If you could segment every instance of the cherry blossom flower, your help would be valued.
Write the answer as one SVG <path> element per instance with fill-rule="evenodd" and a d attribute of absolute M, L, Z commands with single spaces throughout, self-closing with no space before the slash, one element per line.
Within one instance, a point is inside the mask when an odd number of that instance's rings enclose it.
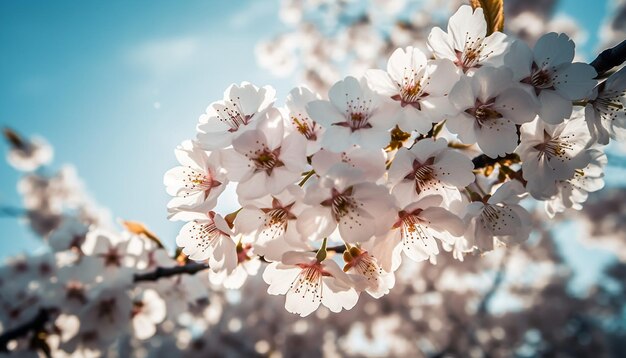
<path fill-rule="evenodd" d="M 95 286 L 97 277 L 102 276 L 103 263 L 96 257 L 92 256 L 84 256 L 74 264 L 61 267 L 57 270 L 57 280 L 54 284 L 56 287 L 47 292 L 47 297 L 51 306 L 63 306 L 65 312 L 79 313 L 89 301 L 89 291 Z"/>
<path fill-rule="evenodd" d="M 135 337 L 142 340 L 152 337 L 156 332 L 156 325 L 162 322 L 166 316 L 166 306 L 165 302 L 155 290 L 149 289 L 143 289 L 140 293 L 132 302 L 131 323 Z"/>
<path fill-rule="evenodd" d="M 382 270 L 376 258 L 366 251 L 354 246 L 344 252 L 343 256 L 345 263 L 344 271 L 351 274 L 358 291 L 365 291 L 375 298 L 379 298 L 388 293 L 395 283 L 395 277 L 393 273 Z"/>
<path fill-rule="evenodd" d="M 239 183 L 237 187 L 237 195 L 243 199 L 252 199 L 261 197 L 268 193 L 276 195 L 300 177 L 306 166 L 306 147 L 304 137 L 294 133 L 284 137 L 284 131 L 283 120 L 278 111 L 269 111 L 256 130 L 248 131 L 233 141 L 233 148 L 222 151 L 222 164 L 226 169 L 228 178 Z"/>
<path fill-rule="evenodd" d="M 591 160 L 587 166 L 581 169 L 575 170 L 574 178 L 558 181 L 556 185 L 557 189 L 557 194 L 545 202 L 545 208 L 546 212 L 550 218 L 554 217 L 556 213 L 565 211 L 568 207 L 577 210 L 582 210 L 582 205 L 587 199 L 588 193 L 598 191 L 604 187 L 604 174 L 603 170 L 607 163 L 607 156 L 601 151 L 593 148 L 588 150 Z"/>
<path fill-rule="evenodd" d="M 353 77 L 349 76 L 333 85 L 329 91 L 329 100 L 320 100 L 309 102 L 307 108 L 308 116 L 327 129 L 322 140 L 322 147 L 328 150 L 338 152 L 343 151 L 355 145 L 368 149 L 376 149 L 384 147 L 389 141 L 389 135 L 388 131 L 394 124 L 386 109 L 389 105 L 383 98 L 370 89 L 365 79 L 359 80 Z"/>
<path fill-rule="evenodd" d="M 106 286 L 88 291 L 88 303 L 82 311 L 78 315 L 82 324 L 80 328 L 80 332 L 97 332 L 98 340 L 103 343 L 112 342 L 120 334 L 130 329 L 129 318 L 132 312 L 132 301 L 127 292 L 116 287 L 107 285 Z"/>
<path fill-rule="evenodd" d="M 585 119 L 587 120 L 590 131 L 599 144 L 609 144 L 609 138 L 613 138 L 621 141 L 626 139 L 626 70 L 624 67 L 610 76 L 607 80 L 598 85 L 594 90 L 590 100 L 585 109 Z"/>
<path fill-rule="evenodd" d="M 389 272 L 397 270 L 402 260 L 401 256 L 402 252 L 413 261 L 420 262 L 439 254 L 437 239 L 450 245 L 454 243 L 456 237 L 463 235 L 465 228 L 460 218 L 440 206 L 444 198 L 438 195 L 431 195 L 422 198 L 402 208 L 395 211 L 396 220 L 392 227 L 385 233 L 376 237 L 367 247 L 373 256 L 377 257 L 382 269 Z"/>
<path fill-rule="evenodd" d="M 308 246 L 302 241 L 296 226 L 297 219 L 305 207 L 302 201 L 304 194 L 302 188 L 293 185 L 277 195 L 270 195 L 254 200 L 246 201 L 234 222 L 236 230 L 245 237 L 250 237 L 254 245 L 255 254 L 263 255 L 267 260 L 279 261 L 285 251 L 298 249 L 307 250 Z"/>
<path fill-rule="evenodd" d="M 240 289 L 248 277 L 249 276 L 256 276 L 261 265 L 261 261 L 256 253 L 252 253 L 252 244 L 241 244 L 237 246 L 237 250 L 238 266 L 229 274 L 225 269 L 217 272 L 213 271 L 209 271 L 209 279 L 212 284 L 229 289 Z"/>
<path fill-rule="evenodd" d="M 97 257 L 109 274 L 120 274 L 122 277 L 127 270 L 134 268 L 139 258 L 137 255 L 130 252 L 129 247 L 131 240 L 125 239 L 112 232 L 100 229 L 95 229 L 87 233 L 85 241 L 81 247 L 81 251 L 87 255 Z"/>
<path fill-rule="evenodd" d="M 526 189 L 536 199 L 548 199 L 556 194 L 556 181 L 574 178 L 575 170 L 584 168 L 590 161 L 590 156 L 586 150 L 590 144 L 591 137 L 584 118 L 580 116 L 582 111 L 575 113 L 575 117 L 558 125 L 549 125 L 540 120 L 536 120 L 521 127 L 521 142 L 516 151 L 522 161 L 523 178 L 527 181 Z"/>
<path fill-rule="evenodd" d="M 200 146 L 206 150 L 213 150 L 227 147 L 243 133 L 256 127 L 258 120 L 272 106 L 275 99 L 275 90 L 271 87 L 267 86 L 260 88 L 243 81 L 240 85 L 233 84 L 226 89 L 223 100 L 214 102 L 207 108 L 206 113 L 200 116 L 197 128 L 198 132 L 197 139 Z"/>
<path fill-rule="evenodd" d="M 233 239 L 234 234 L 222 216 L 212 211 L 205 213 L 198 213 L 195 219 L 186 223 L 181 229 L 179 234 L 176 238 L 176 243 L 190 259 L 198 261 L 209 260 L 209 265 L 212 270 L 217 272 L 224 269 L 228 272 L 234 270 L 237 264 L 237 260 L 236 245 Z"/>
<path fill-rule="evenodd" d="M 521 40 L 515 42 L 505 57 L 505 62 L 514 72 L 513 81 L 522 83 L 530 93 L 534 95 L 540 104 L 538 113 L 541 119 L 551 124 L 561 123 L 565 118 L 569 118 L 572 112 L 572 100 L 582 99 L 592 90 L 596 83 L 594 79 L 596 75 L 594 68 L 587 64 L 578 62 L 572 63 L 574 56 L 574 43 L 566 34 L 549 33 L 541 37 L 536 43 L 533 51 Z"/>
<path fill-rule="evenodd" d="M 387 71 L 377 70 L 368 70 L 367 75 L 368 82 L 373 89 L 382 95 L 389 97 L 396 102 L 395 115 L 395 121 L 403 131 L 416 131 L 424 135 L 432 128 L 432 123 L 441 121 L 450 111 L 450 104 L 446 96 L 459 78 L 455 65 L 447 59 L 428 61 L 425 54 L 418 49 L 411 47 L 405 49 L 397 49 L 391 56 L 387 65 Z"/>
<path fill-rule="evenodd" d="M 79 249 L 83 243 L 90 228 L 77 218 L 71 217 L 67 217 L 62 220 L 60 225 L 48 236 L 48 243 L 53 251 L 59 252 L 72 249 L 74 248 Z"/>
<path fill-rule="evenodd" d="M 419 141 L 410 149 L 400 148 L 395 157 L 389 170 L 388 181 L 393 186 L 392 193 L 404 205 L 415 201 L 424 195 L 437 194 L 445 198 L 447 204 L 456 199 L 460 198 L 459 188 L 465 187 L 474 181 L 473 166 L 471 160 L 464 155 L 448 147 L 447 140 L 440 138 L 436 140 L 424 139 Z"/>
<path fill-rule="evenodd" d="M 3 133 L 10 143 L 10 149 L 7 154 L 6 160 L 10 165 L 19 170 L 28 172 L 33 171 L 44 165 L 48 164 L 53 159 L 53 148 L 42 138 L 36 137 L 29 139 L 22 138 L 22 137 L 11 129 L 5 128 Z"/>
<path fill-rule="evenodd" d="M 264 281 L 269 284 L 267 292 L 272 295 L 286 295 L 285 308 L 288 312 L 298 314 L 302 317 L 307 316 L 316 310 L 321 304 L 333 312 L 339 312 L 343 309 L 352 309 L 358 300 L 358 295 L 353 287 L 350 279 L 332 259 L 326 259 L 318 260 L 315 253 L 307 252 L 288 252 L 283 255 L 281 262 L 273 262 L 268 265 L 263 274 Z"/>
<path fill-rule="evenodd" d="M 184 217 L 186 211 L 196 211 L 201 207 L 205 212 L 215 207 L 218 197 L 226 187 L 227 181 L 220 159 L 219 152 L 213 152 L 209 155 L 192 141 L 185 141 L 174 150 L 180 165 L 169 170 L 164 174 L 164 182 L 168 194 L 174 196 L 168 204 L 169 219 L 178 220 Z"/>
<path fill-rule="evenodd" d="M 309 117 L 306 108 L 307 104 L 312 101 L 322 99 L 319 95 L 304 87 L 298 87 L 291 90 L 286 99 L 287 114 L 285 118 L 288 124 L 286 130 L 297 132 L 307 140 L 306 145 L 306 155 L 311 155 L 318 151 L 321 147 L 321 140 L 325 131 L 323 127 Z"/>
<path fill-rule="evenodd" d="M 493 250 L 496 245 L 513 245 L 518 244 L 528 239 L 531 230 L 530 219 L 530 214 L 518 203 L 524 192 L 524 188 L 519 181 L 510 181 L 500 186 L 492 196 L 487 196 L 484 202 L 476 201 L 469 204 L 466 208 L 464 218 L 467 228 L 464 236 L 470 244 L 478 248 L 481 252 Z"/>
<path fill-rule="evenodd" d="M 384 149 L 373 150 L 369 150 L 357 147 L 354 147 L 345 151 L 338 153 L 322 149 L 316 153 L 311 160 L 311 164 L 316 174 L 323 176 L 327 174 L 332 167 L 339 163 L 345 163 L 351 167 L 361 171 L 364 178 L 375 182 L 385 174 L 386 168 L 386 155 Z"/>
<path fill-rule="evenodd" d="M 487 27 L 482 8 L 473 9 L 468 5 L 463 5 L 449 18 L 447 33 L 437 26 L 432 29 L 428 38 L 428 45 L 432 50 L 436 58 L 445 58 L 453 61 L 464 72 L 486 65 L 495 65 L 507 48 L 506 35 L 497 31 L 486 37 Z"/>
<path fill-rule="evenodd" d="M 342 239 L 350 243 L 367 241 L 371 237 L 388 229 L 392 223 L 390 210 L 393 206 L 392 199 L 385 187 L 366 181 L 361 174 L 361 171 L 350 168 L 347 164 L 337 164 L 323 177 L 307 186 L 305 192 L 304 202 L 311 206 L 303 211 L 297 223 L 297 227 L 300 234 L 313 240 L 321 239 L 330 235 L 337 227 Z"/>
<path fill-rule="evenodd" d="M 450 117 L 446 123 L 447 128 L 453 133 L 457 134 L 460 140 L 466 144 L 476 143 L 485 154 L 493 158 L 513 152 L 517 144 L 517 125 L 531 121 L 536 115 L 536 106 L 531 97 L 520 88 L 511 87 L 512 79 L 512 72 L 506 68 L 494 68 L 487 67 L 477 70 L 472 78 L 463 78 L 455 85 L 450 94 L 450 100 L 458 110 L 458 115 Z"/>

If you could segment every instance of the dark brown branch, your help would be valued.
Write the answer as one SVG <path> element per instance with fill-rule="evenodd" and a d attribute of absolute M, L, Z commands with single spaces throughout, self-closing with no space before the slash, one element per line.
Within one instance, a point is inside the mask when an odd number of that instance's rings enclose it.
<path fill-rule="evenodd" d="M 187 263 L 186 265 L 170 267 L 158 267 L 154 270 L 150 272 L 144 273 L 138 273 L 134 275 L 134 282 L 155 281 L 161 278 L 169 277 L 182 274 L 194 274 L 198 272 L 209 268 L 209 265 L 204 263 L 194 263 Z"/>
<path fill-rule="evenodd" d="M 626 39 L 619 44 L 612 48 L 604 50 L 594 61 L 589 64 L 595 69 L 597 73 L 597 77 L 600 77 L 608 71 L 615 67 L 620 65 L 626 61 Z"/>
<path fill-rule="evenodd" d="M 0 352 L 8 353 L 8 343 L 13 340 L 22 337 L 26 335 L 30 332 L 38 332 L 43 330 L 46 323 L 50 320 L 51 316 L 50 309 L 42 308 L 38 311 L 37 315 L 30 320 L 10 330 L 3 333 L 0 337 Z"/>
<path fill-rule="evenodd" d="M 3 333 L 0 337 L 0 352 L 8 352 L 8 343 L 13 340 L 26 336 L 30 332 L 38 332 L 43 330 L 45 325 L 52 317 L 50 309 L 45 308 L 41 308 L 35 317 L 19 326 Z M 166 267 L 158 267 L 154 270 L 149 272 L 135 274 L 133 278 L 135 282 L 156 281 L 162 278 L 183 274 L 194 274 L 209 268 L 209 265 L 205 263 L 197 263 L 193 262 L 182 266 Z"/>

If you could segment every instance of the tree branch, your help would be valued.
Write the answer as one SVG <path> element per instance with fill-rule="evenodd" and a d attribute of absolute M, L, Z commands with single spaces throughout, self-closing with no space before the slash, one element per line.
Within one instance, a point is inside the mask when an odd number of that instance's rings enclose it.
<path fill-rule="evenodd" d="M 597 73 L 597 78 L 601 77 L 605 73 L 615 67 L 620 65 L 626 61 L 626 39 L 619 44 L 612 48 L 604 50 L 595 60 L 590 63 L 591 66 L 594 67 Z"/>
<path fill-rule="evenodd" d="M 0 352 L 4 353 L 8 352 L 8 343 L 13 340 L 22 337 L 26 335 L 30 332 L 37 332 L 43 330 L 45 325 L 51 318 L 50 309 L 45 308 L 41 308 L 36 315 L 31 320 L 24 323 L 10 330 L 3 333 L 0 337 Z"/>
<path fill-rule="evenodd" d="M 209 264 L 192 262 L 185 265 L 180 266 L 168 267 L 158 267 L 154 270 L 150 272 L 144 273 L 138 273 L 134 275 L 134 282 L 152 281 L 156 281 L 162 278 L 169 277 L 182 274 L 194 274 L 198 272 L 209 268 Z"/>
<path fill-rule="evenodd" d="M 5 332 L 0 335 L 0 352 L 8 352 L 8 343 L 13 340 L 26 336 L 30 332 L 37 332 L 43 330 L 46 323 L 52 319 L 51 309 L 47 308 L 41 308 L 35 317 L 28 321 L 12 329 Z M 158 281 L 161 278 L 170 277 L 182 274 L 194 274 L 209 268 L 209 264 L 192 262 L 182 266 L 166 267 L 158 267 L 154 270 L 149 272 L 135 274 L 133 278 L 134 282 Z"/>

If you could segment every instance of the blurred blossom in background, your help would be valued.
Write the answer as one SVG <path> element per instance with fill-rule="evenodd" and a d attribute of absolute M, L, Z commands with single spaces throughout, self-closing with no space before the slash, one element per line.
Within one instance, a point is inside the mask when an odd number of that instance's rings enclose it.
<path fill-rule="evenodd" d="M 196 126 L 197 116 L 231 84 L 245 81 L 275 87 L 280 99 L 293 87 L 303 83 L 325 94 L 331 84 L 349 74 L 360 75 L 367 68 L 382 68 L 395 48 L 423 44 L 432 26 L 442 26 L 463 1 L 355 0 L 212 1 L 69 2 L 17 1 L 0 3 L 0 123 L 28 136 L 38 134 L 54 149 L 54 166 L 44 169 L 53 172 L 62 168 L 63 180 L 81 188 L 99 205 L 99 217 L 113 226 L 119 218 L 146 222 L 171 250 L 181 224 L 166 220 L 167 195 L 163 188 L 162 175 L 176 163 L 172 151 Z M 301 320 L 283 311 L 275 301 L 261 309 L 253 303 L 271 299 L 265 296 L 266 285 L 258 280 L 248 283 L 241 292 L 224 293 L 223 301 L 240 305 L 223 311 L 214 328 L 251 341 L 252 350 L 264 355 L 274 340 L 291 352 L 299 345 L 311 352 L 363 355 L 412 355 L 418 353 L 435 356 L 443 345 L 450 354 L 475 354 L 470 349 L 478 345 L 500 356 L 508 355 L 507 339 L 516 342 L 518 356 L 533 356 L 546 341 L 555 344 L 543 353 L 620 355 L 626 333 L 624 302 L 626 287 L 626 145 L 612 143 L 607 149 L 606 188 L 592 195 L 581 212 L 570 211 L 537 227 L 530 241 L 510 253 L 501 250 L 482 257 L 470 257 L 462 264 L 443 256 L 436 266 L 422 264 L 419 278 L 409 280 L 410 271 L 393 293 L 378 302 L 365 297 L 356 309 L 324 320 L 335 328 L 326 332 L 315 328 L 329 313 L 321 309 L 312 320 Z M 553 31 L 567 33 L 575 42 L 578 60 L 589 62 L 602 50 L 626 38 L 626 2 L 622 0 L 552 0 L 540 1 L 506 0 L 505 30 L 533 44 L 542 34 Z M 19 219 L 0 217 L 0 250 L 2 258 L 44 250 L 36 233 Z M 22 208 L 22 193 L 36 187 L 36 183 L 23 183 L 16 189 L 20 175 L 4 162 L 0 163 L 0 206 Z M 217 210 L 226 213 L 239 208 L 233 195 L 222 195 Z M 267 332 L 254 331 L 255 324 L 270 321 Z M 473 302 L 473 314 L 463 309 L 466 302 Z M 457 347 L 453 341 L 462 335 L 464 344 Z M 5 142 L 0 145 L 3 154 L 9 151 Z"/>

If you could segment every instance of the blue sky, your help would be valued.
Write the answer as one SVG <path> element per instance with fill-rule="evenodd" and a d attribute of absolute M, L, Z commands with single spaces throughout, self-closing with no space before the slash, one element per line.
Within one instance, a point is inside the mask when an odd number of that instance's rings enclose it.
<path fill-rule="evenodd" d="M 241 0 L 235 1 L 42 1 L 0 1 L 0 125 L 12 127 L 24 134 L 42 134 L 55 148 L 55 168 L 64 163 L 73 163 L 97 201 L 111 210 L 115 217 L 143 221 L 171 245 L 180 225 L 166 221 L 165 207 L 168 199 L 162 184 L 162 174 L 175 164 L 173 149 L 180 141 L 193 136 L 197 118 L 211 101 L 221 98 L 223 90 L 232 82 L 249 81 L 259 85 L 270 84 L 278 90 L 279 97 L 284 97 L 294 83 L 289 79 L 277 79 L 257 67 L 254 56 L 254 46 L 258 40 L 269 37 L 282 29 L 277 17 L 278 1 Z M 593 53 L 597 29 L 605 13 L 606 0 L 599 1 L 565 0 L 559 6 L 558 11 L 567 13 L 585 26 L 590 36 L 583 50 Z M 34 249 L 40 244 L 29 231 L 14 219 L 0 218 L 0 257 Z M 20 205 L 20 199 L 16 192 L 16 183 L 19 175 L 2 160 L 0 164 L 0 205 Z M 6 153 L 6 145 L 1 143 L 0 150 Z"/>

